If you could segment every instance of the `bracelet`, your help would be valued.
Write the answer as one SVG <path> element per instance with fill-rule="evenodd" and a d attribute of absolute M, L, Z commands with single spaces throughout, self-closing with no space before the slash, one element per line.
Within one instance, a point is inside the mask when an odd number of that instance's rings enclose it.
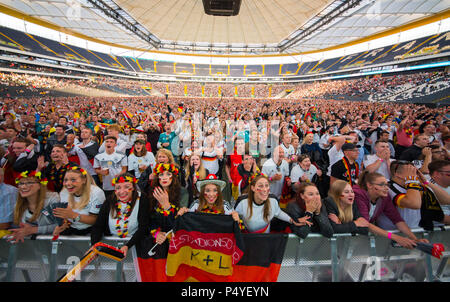
<path fill-rule="evenodd" d="M 377 159 L 381 162 L 385 161 L 384 160 L 380 158 L 381 159 Z"/>
<path fill-rule="evenodd" d="M 24 150 L 28 153 L 32 152 L 30 151 L 32 150 L 26 149 Z"/>
<path fill-rule="evenodd" d="M 392 239 L 392 233 L 390 232 L 388 232 L 388 238 L 391 239 Z"/>
<path fill-rule="evenodd" d="M 421 184 L 425 185 L 428 185 L 429 183 L 430 182 L 426 181 Z"/>

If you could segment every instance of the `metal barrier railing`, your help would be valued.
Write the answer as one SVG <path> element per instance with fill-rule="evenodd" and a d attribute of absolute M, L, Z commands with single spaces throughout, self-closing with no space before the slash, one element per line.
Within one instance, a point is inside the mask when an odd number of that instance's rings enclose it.
<path fill-rule="evenodd" d="M 416 249 L 410 250 L 403 248 L 392 247 L 390 240 L 384 237 L 343 234 L 336 234 L 331 238 L 326 238 L 318 234 L 309 234 L 306 239 L 302 239 L 293 234 L 289 234 L 288 240 L 278 279 L 279 282 L 315 281 L 350 282 L 377 281 L 450 281 L 450 269 L 448 263 L 450 252 L 446 251 L 440 259 L 435 258 Z M 39 236 L 34 240 L 27 239 L 24 243 L 12 244 L 4 240 L 0 240 L 0 282 L 29 282 L 56 281 L 78 263 L 90 246 L 90 238 L 83 236 L 62 236 L 56 241 L 52 241 L 52 236 Z M 137 279 L 133 260 L 135 255 L 132 248 L 125 259 L 119 263 L 105 257 L 98 257 L 83 270 L 76 281 L 87 282 L 133 282 Z M 431 242 L 440 242 L 447 248 L 450 244 L 450 227 L 436 228 L 433 232 L 426 232 L 422 229 L 413 231 L 418 238 L 426 238 Z M 106 237 L 101 241 L 117 247 L 122 246 L 126 240 L 114 237 Z"/>

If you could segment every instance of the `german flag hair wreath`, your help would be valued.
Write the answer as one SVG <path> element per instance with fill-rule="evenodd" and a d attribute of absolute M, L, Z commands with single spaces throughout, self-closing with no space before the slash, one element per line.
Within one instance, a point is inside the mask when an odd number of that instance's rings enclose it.
<path fill-rule="evenodd" d="M 251 184 L 253 182 L 255 178 L 259 176 L 264 176 L 262 177 L 268 178 L 268 176 L 263 173 L 259 172 L 261 171 L 256 171 L 254 174 L 249 177 L 249 184 Z"/>
<path fill-rule="evenodd" d="M 20 180 L 24 178 L 34 177 L 38 179 L 40 183 L 41 184 L 45 186 L 49 183 L 48 182 L 47 178 L 43 177 L 45 178 L 42 177 L 42 173 L 35 170 L 34 170 L 30 172 L 29 171 L 25 171 L 21 173 L 20 174 L 15 180 L 16 184 L 19 184 Z"/>
<path fill-rule="evenodd" d="M 159 164 L 154 168 L 153 172 L 156 174 L 159 174 L 164 172 L 165 171 L 171 172 L 173 174 L 178 176 L 179 170 L 174 164 Z"/>
<path fill-rule="evenodd" d="M 122 176 L 124 175 L 116 177 L 112 180 L 112 184 L 114 185 L 118 183 L 124 183 L 128 182 L 136 184 L 138 181 L 135 177 L 127 176 Z"/>
<path fill-rule="evenodd" d="M 87 175 L 87 171 L 82 168 L 78 166 L 72 166 L 74 167 L 70 167 L 67 171 L 67 172 L 72 171 L 80 171 L 81 174 L 85 176 Z"/>

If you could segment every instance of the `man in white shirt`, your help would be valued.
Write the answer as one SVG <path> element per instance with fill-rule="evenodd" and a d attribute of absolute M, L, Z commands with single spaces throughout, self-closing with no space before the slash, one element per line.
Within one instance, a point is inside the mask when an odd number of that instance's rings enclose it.
<path fill-rule="evenodd" d="M 364 168 L 370 172 L 377 172 L 383 175 L 386 179 L 390 180 L 390 168 L 389 170 L 391 160 L 390 157 L 390 150 L 389 146 L 387 142 L 378 140 L 375 144 L 374 149 L 375 147 L 375 154 L 371 155 L 368 155 L 364 162 Z"/>
<path fill-rule="evenodd" d="M 270 193 L 274 194 L 279 200 L 281 195 L 285 177 L 289 175 L 289 166 L 288 162 L 284 158 L 284 149 L 279 145 L 273 149 L 273 157 L 267 160 L 262 167 L 261 172 L 266 175 L 269 179 L 270 185 Z M 290 183 L 287 184 L 290 185 Z"/>
<path fill-rule="evenodd" d="M 94 159 L 94 164 L 93 166 L 97 174 L 102 176 L 103 188 L 105 195 L 107 199 L 114 193 L 114 187 L 112 181 L 115 177 L 126 172 L 127 172 L 127 158 L 125 154 L 119 153 L 115 151 L 117 144 L 117 138 L 113 136 L 106 136 L 104 143 L 105 147 L 105 151 L 96 155 Z"/>

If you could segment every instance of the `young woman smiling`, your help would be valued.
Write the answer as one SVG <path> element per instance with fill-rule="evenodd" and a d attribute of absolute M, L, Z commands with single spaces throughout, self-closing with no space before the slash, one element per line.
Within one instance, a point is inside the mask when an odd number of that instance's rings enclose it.
<path fill-rule="evenodd" d="M 29 172 L 25 171 L 20 174 L 16 181 L 18 188 L 18 193 L 14 214 L 13 228 L 9 230 L 12 233 L 8 240 L 14 243 L 23 242 L 25 237 L 35 234 L 51 234 L 57 225 L 54 217 L 47 211 L 42 211 L 47 207 L 57 203 L 60 201 L 58 193 L 54 192 L 47 192 L 47 179 L 43 178 L 40 172 L 34 171 Z"/>
<path fill-rule="evenodd" d="M 63 183 L 64 188 L 60 193 L 61 202 L 67 204 L 67 208 L 55 208 L 53 211 L 54 216 L 59 218 L 64 219 L 64 224 L 55 228 L 53 235 L 85 235 L 90 233 L 92 226 L 95 222 L 101 207 L 105 200 L 105 195 L 102 189 L 96 186 L 91 176 L 82 168 L 75 166 L 66 171 Z"/>
<path fill-rule="evenodd" d="M 220 214 L 231 215 L 235 221 L 239 222 L 239 215 L 235 210 L 234 212 L 231 204 L 227 201 L 223 200 L 222 192 L 226 185 L 226 182 L 217 179 L 216 175 L 210 174 L 204 180 L 198 181 L 196 186 L 200 192 L 199 199 L 195 201 L 193 205 L 189 209 L 184 207 L 179 210 L 178 213 L 179 216 L 187 212 L 196 212 L 207 213 Z"/>
<path fill-rule="evenodd" d="M 281 210 L 276 199 L 269 196 L 270 192 L 270 186 L 268 178 L 265 174 L 257 173 L 250 178 L 250 189 L 247 198 L 240 201 L 235 208 L 239 215 L 242 219 L 247 230 L 251 233 L 270 233 L 270 222 L 275 217 L 283 221 L 300 226 L 301 223 L 295 221 L 287 214 Z"/>
<path fill-rule="evenodd" d="M 149 227 L 155 239 L 156 243 L 161 244 L 165 241 L 167 232 L 173 228 L 175 218 L 180 206 L 180 201 L 181 187 L 178 176 L 179 170 L 175 164 L 158 164 L 153 171 L 156 177 L 156 181 L 153 181 L 149 192 L 149 198 L 150 202 L 148 211 L 149 217 Z"/>
<path fill-rule="evenodd" d="M 367 235 L 369 222 L 362 217 L 355 202 L 355 194 L 351 186 L 348 182 L 341 180 L 337 180 L 331 185 L 328 197 L 323 200 L 328 213 L 328 217 L 335 233 L 357 233 Z"/>
<path fill-rule="evenodd" d="M 114 195 L 108 200 L 103 203 L 96 221 L 92 228 L 91 235 L 91 243 L 92 245 L 100 241 L 103 235 L 110 235 L 122 238 L 130 238 L 126 244 L 121 248 L 122 252 L 126 255 L 129 249 L 135 244 L 140 241 L 143 236 L 144 229 L 139 224 L 145 221 L 145 217 L 149 201 L 146 194 L 138 191 L 136 185 L 137 179 L 129 173 L 118 175 L 113 181 L 114 189 Z"/>

